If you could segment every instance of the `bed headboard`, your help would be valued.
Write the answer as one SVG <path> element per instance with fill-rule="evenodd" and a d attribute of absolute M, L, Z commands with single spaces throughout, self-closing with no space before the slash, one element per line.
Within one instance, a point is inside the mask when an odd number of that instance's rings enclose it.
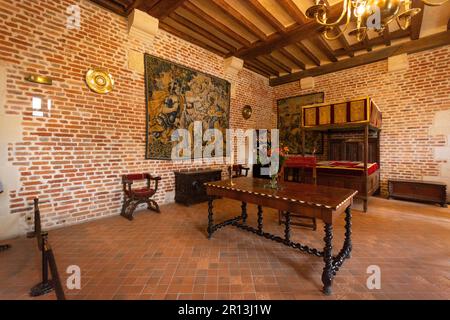
<path fill-rule="evenodd" d="M 328 145 L 328 160 L 349 161 L 358 161 L 363 162 L 364 158 L 363 152 L 364 148 L 364 142 L 351 139 L 340 138 L 338 139 L 330 139 Z M 368 163 L 380 163 L 378 146 L 378 142 L 376 138 L 369 138 L 369 152 Z"/>

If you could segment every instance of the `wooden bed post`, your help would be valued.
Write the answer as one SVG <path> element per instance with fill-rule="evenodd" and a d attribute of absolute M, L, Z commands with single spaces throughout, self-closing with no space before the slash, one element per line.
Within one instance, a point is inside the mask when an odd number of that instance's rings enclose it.
<path fill-rule="evenodd" d="M 368 206 L 369 191 L 368 184 L 368 167 L 369 147 L 369 124 L 367 124 L 364 129 L 364 184 L 365 188 L 364 193 L 365 191 L 364 200 L 364 204 L 363 206 L 364 212 L 367 212 Z"/>
<path fill-rule="evenodd" d="M 303 128 L 301 128 L 302 140 L 302 155 L 304 158 L 305 154 L 305 147 L 306 143 L 305 142 L 305 138 L 306 134 L 305 133 L 305 129 Z"/>

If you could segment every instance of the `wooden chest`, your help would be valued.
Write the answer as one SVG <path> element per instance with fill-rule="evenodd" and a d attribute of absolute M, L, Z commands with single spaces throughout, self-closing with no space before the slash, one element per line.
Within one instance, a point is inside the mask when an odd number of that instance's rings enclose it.
<path fill-rule="evenodd" d="M 389 198 L 397 198 L 401 199 L 418 201 L 438 203 L 443 207 L 447 207 L 446 195 L 446 184 L 444 183 L 428 181 L 404 180 L 388 180 L 389 194 Z"/>
<path fill-rule="evenodd" d="M 178 203 L 182 203 L 186 205 L 190 205 L 196 203 L 207 201 L 207 196 L 205 188 L 204 183 L 209 182 L 222 180 L 221 179 L 222 170 L 198 170 L 196 171 L 185 171 L 175 172 L 175 201 Z"/>

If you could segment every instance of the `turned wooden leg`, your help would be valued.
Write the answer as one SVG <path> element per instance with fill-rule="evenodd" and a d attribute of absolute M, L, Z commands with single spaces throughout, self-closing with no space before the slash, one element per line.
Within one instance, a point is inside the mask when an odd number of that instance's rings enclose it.
<path fill-rule="evenodd" d="M 262 206 L 258 206 L 258 214 L 257 212 L 258 218 L 258 234 L 260 234 L 260 236 L 263 232 L 263 213 Z"/>
<path fill-rule="evenodd" d="M 9 249 L 10 249 L 11 246 L 7 244 L 5 245 L 0 245 L 0 253 L 1 251 L 5 251 Z"/>
<path fill-rule="evenodd" d="M 332 247 L 333 231 L 332 224 L 326 223 L 325 226 L 325 235 L 324 239 L 325 243 L 324 252 L 324 258 L 325 266 L 323 270 L 322 279 L 323 285 L 323 292 L 327 295 L 331 295 L 332 291 L 332 281 L 333 277 L 332 262 Z"/>
<path fill-rule="evenodd" d="M 213 226 L 214 222 L 213 217 L 213 203 L 214 199 L 210 198 L 208 201 L 208 230 L 207 228 L 208 235 L 208 239 L 211 239 L 213 232 Z"/>
<path fill-rule="evenodd" d="M 285 243 L 289 243 L 290 242 L 291 224 L 291 213 L 289 212 L 285 212 Z"/>
<path fill-rule="evenodd" d="M 244 225 L 245 223 L 246 225 L 248 216 L 247 211 L 247 203 L 243 202 L 242 203 L 241 207 L 242 211 L 242 221 Z"/>
<path fill-rule="evenodd" d="M 366 212 L 368 211 L 368 200 L 366 200 L 368 199 L 364 200 L 363 205 L 363 211 Z"/>
<path fill-rule="evenodd" d="M 351 223 L 352 217 L 351 208 L 350 206 L 346 209 L 346 213 L 345 222 L 346 220 L 345 228 L 346 232 L 345 233 L 345 238 L 344 245 L 345 251 L 347 258 L 351 258 L 352 244 L 351 236 L 352 234 L 352 221 Z"/>

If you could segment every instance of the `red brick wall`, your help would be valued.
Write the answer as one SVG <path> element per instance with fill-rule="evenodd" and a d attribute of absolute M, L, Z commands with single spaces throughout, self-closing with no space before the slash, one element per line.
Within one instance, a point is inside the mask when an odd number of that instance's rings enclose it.
<path fill-rule="evenodd" d="M 33 197 L 38 196 L 46 203 L 42 205 L 43 221 L 48 228 L 119 214 L 121 195 L 120 174 L 147 171 L 163 176 L 161 187 L 156 199 L 161 203 L 172 200 L 165 197 L 175 190 L 173 171 L 193 167 L 188 165 L 174 165 L 167 161 L 145 160 L 145 103 L 144 76 L 128 69 L 127 56 L 129 49 L 146 52 L 219 77 L 224 78 L 223 61 L 219 56 L 184 41 L 161 30 L 152 44 L 130 39 L 127 34 L 127 20 L 108 11 L 86 0 L 32 0 L 0 1 L 0 59 L 7 62 L 7 84 L 6 113 L 23 117 L 23 141 L 9 145 L 9 160 L 19 169 L 22 188 L 10 192 L 10 208 L 12 213 L 25 215 L 31 211 L 30 205 Z M 272 98 L 268 80 L 245 69 L 239 75 L 236 98 L 231 101 L 231 127 L 248 128 L 260 127 L 270 128 L 273 120 L 270 111 Z M 91 92 L 83 81 L 86 70 L 95 66 L 107 68 L 115 78 L 116 86 L 115 91 L 107 95 L 99 95 Z M 53 100 L 52 115 L 39 118 L 32 116 L 31 100 L 35 96 Z M 69 30 L 65 29 L 67 5 L 79 4 L 81 8 L 81 30 Z M 36 85 L 23 80 L 27 73 L 47 74 L 54 78 L 53 86 Z M 250 120 L 244 121 L 239 113 L 245 104 L 253 105 L 254 115 Z"/>
<path fill-rule="evenodd" d="M 434 147 L 446 145 L 446 137 L 429 135 L 429 130 L 433 123 L 433 119 L 437 111 L 450 109 L 450 45 L 436 49 L 415 54 L 409 55 L 409 70 L 392 73 L 387 72 L 387 60 L 334 73 L 320 76 L 315 78 L 315 91 L 324 91 L 326 102 L 340 101 L 350 98 L 369 96 L 373 98 L 383 113 L 383 124 L 381 136 L 381 166 L 382 192 L 387 193 L 387 179 L 392 178 L 420 179 L 425 176 L 439 176 L 439 161 L 434 160 Z M 301 90 L 299 81 L 288 84 L 274 87 L 274 100 L 291 96 L 308 93 L 308 91 Z M 272 107 L 276 110 L 276 101 Z"/>

